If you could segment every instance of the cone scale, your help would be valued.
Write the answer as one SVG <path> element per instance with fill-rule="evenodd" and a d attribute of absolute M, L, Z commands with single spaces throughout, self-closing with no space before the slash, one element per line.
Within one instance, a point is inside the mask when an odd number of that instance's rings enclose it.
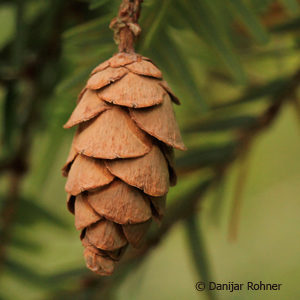
<path fill-rule="evenodd" d="M 164 80 L 161 72 L 150 60 L 138 54 L 121 52 L 96 67 L 92 72 L 78 100 L 77 105 L 64 127 L 69 128 L 77 126 L 70 152 L 63 170 L 63 175 L 67 177 L 65 189 L 68 194 L 68 208 L 75 216 L 75 228 L 81 231 L 81 238 L 87 267 L 99 275 L 111 275 L 115 267 L 128 245 L 139 248 L 153 219 L 161 221 L 164 214 L 166 197 L 170 185 L 176 184 L 176 176 L 173 166 L 173 148 L 185 150 L 174 114 L 172 103 L 180 104 Z"/>

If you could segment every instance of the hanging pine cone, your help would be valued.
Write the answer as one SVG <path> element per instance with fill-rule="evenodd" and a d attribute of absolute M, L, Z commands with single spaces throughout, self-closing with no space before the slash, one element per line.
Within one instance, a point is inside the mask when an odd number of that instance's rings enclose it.
<path fill-rule="evenodd" d="M 165 200 L 169 187 L 177 182 L 172 160 L 172 147 L 185 150 L 175 118 L 171 102 L 180 103 L 163 80 L 160 70 L 148 59 L 137 54 L 119 53 L 95 68 L 79 98 L 77 106 L 64 127 L 68 128 L 78 125 L 69 156 L 63 170 L 63 174 L 68 177 L 65 188 L 68 195 L 68 208 L 75 216 L 75 227 L 80 230 L 87 266 L 98 274 L 108 275 L 113 272 L 115 262 L 119 259 L 129 242 L 134 248 L 139 246 L 153 218 L 161 219 L 164 213 Z"/>
<path fill-rule="evenodd" d="M 153 219 L 161 220 L 164 214 L 166 195 L 170 185 L 176 185 L 176 176 L 173 166 L 173 148 L 185 150 L 173 111 L 172 102 L 179 103 L 165 81 L 163 81 L 161 71 L 147 58 L 130 51 L 130 53 L 120 52 L 94 69 L 79 97 L 77 105 L 70 118 L 64 127 L 68 128 L 78 125 L 68 158 L 63 170 L 63 175 L 67 177 L 65 189 L 68 194 L 68 207 L 71 213 L 75 214 L 75 226 L 81 233 L 81 238 L 84 249 L 84 255 L 88 268 L 100 275 L 112 275 L 115 264 L 120 258 L 128 244 L 139 247 Z M 132 3 L 127 1 L 126 10 Z"/>

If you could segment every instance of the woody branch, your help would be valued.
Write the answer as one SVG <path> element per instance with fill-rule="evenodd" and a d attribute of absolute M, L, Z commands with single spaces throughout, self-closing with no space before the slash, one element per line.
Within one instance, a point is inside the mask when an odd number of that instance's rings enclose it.
<path fill-rule="evenodd" d="M 140 15 L 141 7 L 143 0 L 123 0 L 121 4 L 119 9 L 118 16 L 111 21 L 110 28 L 114 30 L 114 38 L 119 47 L 119 52 L 123 52 L 130 53 L 134 52 L 134 44 L 135 40 L 141 32 L 141 29 L 137 22 Z"/>

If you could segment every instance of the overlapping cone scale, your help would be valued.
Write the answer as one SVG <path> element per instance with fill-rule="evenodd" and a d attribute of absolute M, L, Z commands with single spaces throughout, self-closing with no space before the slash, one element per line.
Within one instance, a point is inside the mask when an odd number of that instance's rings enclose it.
<path fill-rule="evenodd" d="M 147 194 L 153 196 L 160 196 L 164 195 L 168 192 L 169 186 L 169 175 L 167 163 L 165 158 L 158 146 L 153 145 L 151 151 L 144 156 L 131 159 L 121 159 L 106 161 L 106 165 L 109 171 L 114 175 L 119 178 L 123 181 L 130 185 L 141 189 Z"/>
<path fill-rule="evenodd" d="M 88 190 L 92 190 L 106 185 L 110 183 L 115 177 L 106 169 L 104 161 L 96 159 L 79 154 L 75 159 L 70 169 L 68 177 L 65 188 L 66 192 L 76 196 L 81 193 Z"/>
<path fill-rule="evenodd" d="M 136 110 L 137 109 L 130 109 L 130 114 L 132 118 L 136 123 L 139 127 L 149 134 L 166 144 L 172 147 L 176 148 L 180 150 L 187 150 L 182 140 L 179 129 L 177 124 L 169 95 L 165 94 L 163 101 L 160 105 L 152 106 L 148 108 Z"/>
<path fill-rule="evenodd" d="M 78 124 L 89 120 L 93 118 L 106 110 L 110 108 L 110 107 L 106 102 L 99 99 L 96 92 L 92 90 L 88 89 L 86 89 L 80 99 L 80 100 L 77 106 L 73 112 L 67 123 L 64 126 L 64 128 L 70 128 Z"/>
<path fill-rule="evenodd" d="M 96 273 L 105 276 L 112 274 L 116 264 L 128 246 L 140 247 L 153 220 L 160 222 L 164 216 L 166 197 L 169 187 L 176 184 L 176 176 L 173 159 L 173 148 L 185 150 L 171 102 L 179 104 L 178 100 L 162 77 L 161 71 L 149 59 L 137 54 L 118 53 L 95 68 L 78 98 L 77 105 L 64 127 L 68 128 L 78 126 L 75 134 L 67 160 L 62 170 L 63 175 L 67 177 L 65 188 L 68 194 L 67 201 L 69 211 L 75 215 L 75 226 L 80 232 L 87 267 Z"/>

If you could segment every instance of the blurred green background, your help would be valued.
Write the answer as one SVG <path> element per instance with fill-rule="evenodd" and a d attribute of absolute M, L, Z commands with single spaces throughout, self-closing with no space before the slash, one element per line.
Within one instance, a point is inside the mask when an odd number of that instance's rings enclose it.
<path fill-rule="evenodd" d="M 167 215 L 169 230 L 146 256 L 141 264 L 129 263 L 122 275 L 117 274 L 110 279 L 99 279 L 85 269 L 79 235 L 73 224 L 73 217 L 66 209 L 64 183 L 60 170 L 66 158 L 74 131 L 61 129 L 75 105 L 76 99 L 92 68 L 118 51 L 108 26 L 109 22 L 117 13 L 120 0 L 79 0 L 0 0 L 0 120 L 1 124 L 0 185 L 1 234 L 0 239 L 0 299 L 120 299 L 124 300 L 177 299 L 297 299 L 300 294 L 300 229 L 300 141 L 299 137 L 300 113 L 299 91 L 300 79 L 300 3 L 296 0 L 186 0 L 144 0 L 140 22 L 143 32 L 137 43 L 137 52 L 149 57 L 160 67 L 166 79 L 183 104 L 174 108 L 188 151 L 184 153 L 176 153 L 179 179 L 177 186 L 171 189 L 167 204 L 171 208 L 192 207 L 188 214 Z M 196 292 L 195 282 L 206 281 L 246 283 L 252 281 L 284 284 L 280 291 L 219 291 L 215 293 Z"/>

